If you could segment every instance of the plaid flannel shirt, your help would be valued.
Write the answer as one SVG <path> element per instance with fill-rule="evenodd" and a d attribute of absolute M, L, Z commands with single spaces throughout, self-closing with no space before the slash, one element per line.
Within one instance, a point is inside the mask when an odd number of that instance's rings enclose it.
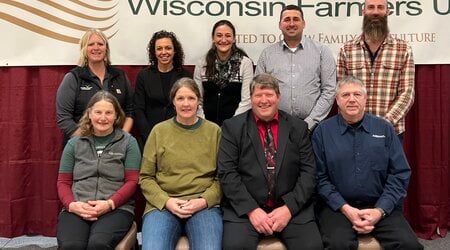
<path fill-rule="evenodd" d="M 346 42 L 340 50 L 337 66 L 337 77 L 339 81 L 347 75 L 352 75 L 362 80 L 366 85 L 368 97 L 366 107 L 366 111 L 377 116 L 387 119 L 393 124 L 397 134 L 405 132 L 405 116 L 413 104 L 414 100 L 414 90 L 415 68 L 412 51 L 411 47 L 404 41 L 388 35 L 382 44 L 372 66 L 369 52 L 362 35 L 351 41 Z"/>

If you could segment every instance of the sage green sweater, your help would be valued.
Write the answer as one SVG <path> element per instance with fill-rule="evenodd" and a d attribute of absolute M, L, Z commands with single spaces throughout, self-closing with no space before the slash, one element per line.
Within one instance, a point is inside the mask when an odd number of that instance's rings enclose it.
<path fill-rule="evenodd" d="M 146 199 L 146 207 L 144 213 L 145 214 L 154 209 L 164 210 L 166 201 L 171 197 L 184 199 L 205 198 L 209 207 L 219 206 L 221 196 L 221 190 L 217 175 L 217 156 L 221 132 L 219 127 L 215 124 L 203 119 L 199 119 L 199 122 L 188 128 L 183 127 L 171 118 L 156 125 L 152 130 L 144 148 L 139 181 L 142 192 Z"/>

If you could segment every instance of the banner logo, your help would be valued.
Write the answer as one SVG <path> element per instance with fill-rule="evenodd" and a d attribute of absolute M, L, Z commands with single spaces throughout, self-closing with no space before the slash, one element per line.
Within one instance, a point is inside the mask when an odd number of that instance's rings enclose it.
<path fill-rule="evenodd" d="M 101 30 L 110 38 L 114 36 L 118 31 L 117 27 L 119 10 L 118 5 L 119 0 L 105 0 L 89 1 L 89 4 L 79 0 L 66 0 L 61 3 L 57 3 L 57 1 L 47 0 L 20 1 L 4 0 L 0 0 L 1 11 L 0 12 L 0 19 L 4 20 L 28 30 L 53 39 L 68 43 L 78 43 L 80 38 L 88 29 L 93 28 Z"/>

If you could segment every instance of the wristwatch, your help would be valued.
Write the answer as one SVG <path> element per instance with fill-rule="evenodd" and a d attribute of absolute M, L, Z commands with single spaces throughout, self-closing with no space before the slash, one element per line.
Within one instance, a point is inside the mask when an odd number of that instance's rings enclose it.
<path fill-rule="evenodd" d="M 386 213 L 382 208 L 378 207 L 374 208 L 377 209 L 379 212 L 380 210 L 381 216 L 382 219 L 386 217 Z"/>

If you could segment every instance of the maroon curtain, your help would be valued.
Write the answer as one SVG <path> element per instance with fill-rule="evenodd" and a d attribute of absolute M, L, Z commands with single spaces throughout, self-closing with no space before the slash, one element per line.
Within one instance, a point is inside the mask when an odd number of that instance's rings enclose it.
<path fill-rule="evenodd" d="M 405 212 L 409 221 L 419 237 L 426 239 L 431 239 L 446 235 L 450 224 L 450 188 L 449 184 L 450 142 L 450 65 L 416 65 L 416 97 L 414 105 L 407 116 L 406 125 L 406 134 L 404 142 L 406 153 L 412 170 L 412 174 L 406 202 Z"/>
<path fill-rule="evenodd" d="M 56 181 L 61 151 L 61 142 L 62 136 L 56 125 L 55 106 L 55 96 L 58 86 L 64 75 L 73 66 L 45 66 L 41 67 L 0 67 L 0 131 L 1 135 L 0 158 L 0 237 L 13 237 L 26 234 L 38 234 L 52 236 L 56 234 L 57 217 L 60 207 L 56 191 Z M 408 196 L 405 202 L 405 213 L 412 226 L 420 237 L 428 239 L 437 237 L 438 228 L 441 235 L 445 236 L 450 225 L 449 161 L 450 149 L 449 144 L 450 100 L 450 65 L 418 65 L 416 69 L 416 101 L 407 118 L 407 131 L 405 137 L 405 149 L 413 171 Z M 118 66 L 126 71 L 133 85 L 138 72 L 144 66 Z M 142 213 L 142 201 L 136 213 Z M 194 68 L 189 66 L 189 71 Z"/>

